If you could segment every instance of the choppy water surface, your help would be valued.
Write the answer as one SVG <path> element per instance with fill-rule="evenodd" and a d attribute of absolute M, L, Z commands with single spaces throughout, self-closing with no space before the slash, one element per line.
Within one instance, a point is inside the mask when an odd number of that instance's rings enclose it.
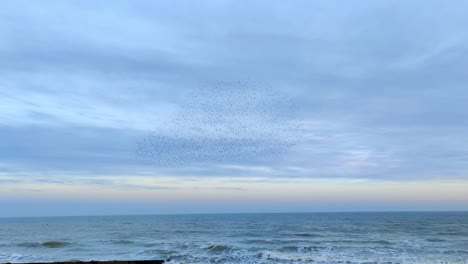
<path fill-rule="evenodd" d="M 293 214 L 173 215 L 155 216 L 60 217 L 54 218 L 8 218 L 0 219 L 0 262 L 62 261 L 69 260 L 92 260 L 163 259 L 172 263 L 342 263 L 381 264 L 402 263 L 468 263 L 468 212 L 456 213 L 315 213 Z"/>

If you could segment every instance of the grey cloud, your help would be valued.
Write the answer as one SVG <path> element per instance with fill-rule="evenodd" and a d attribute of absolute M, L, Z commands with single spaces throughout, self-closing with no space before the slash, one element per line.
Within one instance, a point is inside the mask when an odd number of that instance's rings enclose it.
<path fill-rule="evenodd" d="M 131 170 L 143 171 L 149 166 L 155 170 L 178 174 L 221 175 L 225 174 L 246 175 L 260 171 L 236 169 L 232 166 L 264 166 L 271 168 L 270 176 L 309 177 L 360 177 L 379 178 L 466 177 L 467 109 L 468 94 L 465 90 L 467 61 L 466 4 L 461 2 L 440 3 L 436 1 L 322 2 L 299 1 L 293 4 L 276 1 L 263 1 L 241 4 L 236 1 L 193 3 L 186 0 L 168 3 L 146 1 L 103 3 L 46 1 L 21 5 L 16 2 L 1 3 L 0 20 L 0 82 L 0 156 L 2 160 L 33 169 L 85 170 L 91 173 L 116 171 L 125 166 Z M 292 97 L 298 109 L 296 118 L 309 124 L 292 133 L 297 142 L 278 157 L 260 157 L 246 156 L 242 159 L 229 159 L 233 164 L 216 162 L 212 154 L 203 159 L 214 161 L 202 168 L 187 164 L 186 168 L 165 168 L 139 163 L 134 150 L 147 131 L 159 131 L 183 114 L 185 102 L 190 99 L 195 107 L 201 102 L 190 97 L 203 86 L 214 86 L 216 80 L 264 83 Z M 158 145 L 172 160 L 187 150 L 182 141 L 166 141 Z M 190 152 L 200 148 L 208 152 L 216 145 L 230 144 L 217 137 L 202 141 L 192 140 Z M 268 146 L 275 137 L 265 137 L 259 145 Z M 182 128 L 189 128 L 190 124 L 178 122 Z"/>

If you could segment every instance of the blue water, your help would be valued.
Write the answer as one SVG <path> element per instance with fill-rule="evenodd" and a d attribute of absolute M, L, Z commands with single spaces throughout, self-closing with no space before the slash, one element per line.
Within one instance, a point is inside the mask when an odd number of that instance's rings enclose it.
<path fill-rule="evenodd" d="M 142 259 L 163 259 L 173 263 L 346 263 L 386 264 L 395 263 L 468 263 L 468 212 L 456 213 L 314 213 L 292 214 L 243 214 L 132 216 L 29 218 L 0 218 L 0 262 L 64 261 L 71 260 L 119 260 Z"/>

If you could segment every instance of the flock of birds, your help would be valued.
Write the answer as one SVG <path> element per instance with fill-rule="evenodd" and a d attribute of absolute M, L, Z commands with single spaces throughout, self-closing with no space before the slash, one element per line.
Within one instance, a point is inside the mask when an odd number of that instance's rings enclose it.
<path fill-rule="evenodd" d="M 264 85 L 253 85 L 241 82 L 218 82 L 216 85 L 199 89 L 193 92 L 174 119 L 162 127 L 150 132 L 137 143 L 137 153 L 141 160 L 161 166 L 184 166 L 196 164 L 233 164 L 255 162 L 267 160 L 273 156 L 279 155 L 295 144 L 299 128 L 296 121 L 297 108 L 291 99 L 277 91 Z"/>

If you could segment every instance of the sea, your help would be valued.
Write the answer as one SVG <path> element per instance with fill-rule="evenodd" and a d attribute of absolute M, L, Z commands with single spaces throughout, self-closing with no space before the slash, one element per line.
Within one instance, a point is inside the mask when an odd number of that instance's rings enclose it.
<path fill-rule="evenodd" d="M 50 217 L 24 218 L 0 218 L 0 262 L 47 262 L 51 261 L 132 260 L 162 259 L 169 263 L 287 263 L 360 264 L 432 264 L 441 263 L 468 264 L 468 212 L 381 212 L 377 213 L 292 213 L 270 214 L 219 214 L 128 216 Z"/>

